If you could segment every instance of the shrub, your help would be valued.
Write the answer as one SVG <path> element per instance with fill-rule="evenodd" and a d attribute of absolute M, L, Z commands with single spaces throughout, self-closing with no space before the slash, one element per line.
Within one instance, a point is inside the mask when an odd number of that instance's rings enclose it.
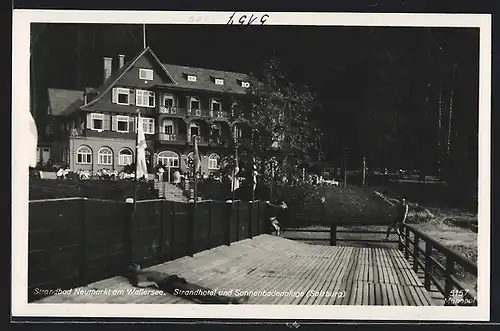
<path fill-rule="evenodd" d="M 35 200 L 74 197 L 84 197 L 107 200 L 123 201 L 128 197 L 132 197 L 133 189 L 133 181 L 119 180 L 87 180 L 83 181 L 71 179 L 59 180 L 42 179 L 31 177 L 29 184 L 29 200 Z M 149 182 L 137 182 L 137 199 L 140 200 L 158 198 L 153 184 Z"/>

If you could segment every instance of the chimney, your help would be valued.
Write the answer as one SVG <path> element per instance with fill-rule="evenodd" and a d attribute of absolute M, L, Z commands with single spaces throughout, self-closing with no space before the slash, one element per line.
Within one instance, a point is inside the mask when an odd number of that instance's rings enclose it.
<path fill-rule="evenodd" d="M 106 80 L 111 76 L 112 70 L 112 61 L 113 59 L 109 57 L 104 57 L 104 80 Z"/>
<path fill-rule="evenodd" d="M 125 59 L 125 55 L 121 54 L 118 55 L 119 59 L 119 68 L 121 69 L 124 65 Z"/>

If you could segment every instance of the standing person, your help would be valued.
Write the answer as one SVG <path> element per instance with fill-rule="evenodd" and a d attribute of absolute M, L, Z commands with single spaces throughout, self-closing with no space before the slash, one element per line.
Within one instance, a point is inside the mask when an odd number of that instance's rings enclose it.
<path fill-rule="evenodd" d="M 159 161 L 158 168 L 158 177 L 160 182 L 164 181 L 163 180 L 164 171 L 163 164 L 160 162 Z"/>
<path fill-rule="evenodd" d="M 392 229 L 397 229 L 400 225 L 400 224 L 405 222 L 408 214 L 408 206 L 405 199 L 401 197 L 400 201 L 396 207 L 397 210 L 396 215 L 392 222 L 389 225 L 387 229 L 386 236 L 385 240 L 388 241 L 390 233 Z M 401 237 L 399 232 L 397 232 L 399 239 L 401 241 Z"/>
<path fill-rule="evenodd" d="M 269 220 L 274 231 L 276 231 L 276 235 L 279 236 L 281 233 L 281 223 L 282 223 L 286 222 L 288 206 L 283 200 L 277 205 L 273 205 L 275 204 L 270 203 L 270 201 L 266 201 L 266 205 L 272 209 L 269 213 Z"/>

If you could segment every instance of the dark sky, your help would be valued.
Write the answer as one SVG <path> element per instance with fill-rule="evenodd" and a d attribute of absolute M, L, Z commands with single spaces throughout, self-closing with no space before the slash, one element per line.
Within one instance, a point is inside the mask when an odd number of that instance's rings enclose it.
<path fill-rule="evenodd" d="M 434 52 L 436 42 L 447 48 L 448 58 L 435 60 L 446 64 L 453 62 L 459 63 L 460 73 L 457 77 L 463 84 L 462 94 L 471 96 L 462 103 L 477 115 L 478 47 L 478 29 L 447 28 L 426 30 L 421 28 L 359 27 L 255 26 L 196 25 L 147 25 L 147 43 L 164 63 L 192 66 L 257 74 L 267 60 L 277 59 L 281 62 L 283 71 L 292 82 L 298 85 L 307 85 L 317 96 L 321 109 L 317 114 L 324 133 L 330 131 L 332 145 L 340 141 L 339 137 L 346 136 L 356 130 L 356 109 L 366 107 L 363 100 L 367 89 L 373 89 L 376 95 L 379 82 L 370 80 L 375 71 L 380 76 L 391 70 L 394 77 L 386 89 L 390 95 L 392 88 L 411 87 L 412 82 L 432 72 L 422 60 L 429 51 Z M 34 72 L 39 107 L 46 109 L 46 91 L 47 87 L 74 89 L 97 86 L 102 82 L 103 72 L 102 57 L 107 56 L 114 57 L 116 65 L 118 53 L 125 54 L 129 60 L 143 49 L 142 25 L 78 24 L 36 24 L 32 29 Z M 393 59 L 399 59 L 399 67 L 392 64 Z M 341 121 L 335 124 L 335 130 L 331 130 L 330 124 Z"/>
<path fill-rule="evenodd" d="M 373 28 L 287 26 L 283 27 L 267 26 L 263 27 L 198 25 L 147 25 L 147 43 L 164 63 L 168 63 L 242 72 L 257 72 L 265 61 L 275 58 L 279 59 L 291 80 L 299 84 L 305 84 L 309 86 L 323 98 L 333 98 L 346 95 L 342 87 L 347 85 L 353 69 L 360 66 L 360 57 L 370 50 L 373 31 L 378 35 L 377 43 L 383 42 L 388 52 L 395 53 L 413 43 L 418 44 L 418 36 L 422 34 L 422 29 L 414 28 Z M 118 53 L 123 53 L 129 59 L 142 50 L 142 25 L 52 24 L 44 27 L 38 26 L 34 27 L 35 35 L 40 35 L 34 45 L 36 67 L 37 81 L 40 87 L 79 88 L 98 85 L 101 81 L 102 73 L 102 56 L 116 57 Z M 477 56 L 477 35 L 475 30 L 461 30 L 449 28 L 435 33 L 448 34 L 458 42 L 463 52 L 462 56 L 469 56 L 470 61 L 475 61 Z"/>

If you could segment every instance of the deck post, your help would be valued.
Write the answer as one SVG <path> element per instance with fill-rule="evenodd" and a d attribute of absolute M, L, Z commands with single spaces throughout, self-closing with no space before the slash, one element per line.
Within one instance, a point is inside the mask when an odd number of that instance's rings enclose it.
<path fill-rule="evenodd" d="M 400 223 L 398 229 L 399 233 L 398 238 L 398 249 L 402 251 L 403 249 L 403 243 L 401 239 L 402 239 L 401 237 L 403 236 L 404 228 L 404 224 L 402 223 Z"/>
<path fill-rule="evenodd" d="M 196 214 L 195 211 L 195 203 L 194 201 L 192 202 L 188 202 L 190 215 L 188 225 L 188 255 L 192 257 L 194 253 L 194 227 Z"/>
<path fill-rule="evenodd" d="M 212 247 L 212 211 L 213 203 L 211 199 L 208 203 L 208 233 L 207 237 L 208 243 L 207 242 L 208 248 L 209 249 L 213 248 Z"/>
<path fill-rule="evenodd" d="M 419 257 L 419 235 L 416 233 L 414 233 L 414 237 L 413 256 L 413 268 L 414 272 L 418 272 L 418 263 L 417 261 Z"/>
<path fill-rule="evenodd" d="M 258 200 L 256 204 L 257 223 L 256 226 L 256 234 L 258 235 L 262 234 L 260 232 L 260 200 Z"/>
<path fill-rule="evenodd" d="M 226 200 L 226 217 L 225 236 L 225 244 L 226 246 L 230 246 L 231 242 L 231 215 L 233 206 L 233 202 L 232 200 L 228 200 L 227 202 Z"/>
<path fill-rule="evenodd" d="M 125 217 L 126 221 L 125 226 L 125 257 L 126 261 L 125 262 L 126 266 L 131 264 L 135 262 L 134 260 L 133 243 L 133 238 L 134 230 L 133 232 L 134 224 L 134 207 L 133 198 L 127 198 L 125 201 Z"/>
<path fill-rule="evenodd" d="M 431 282 L 430 278 L 431 268 L 431 261 L 432 247 L 431 243 L 427 241 L 426 243 L 425 254 L 425 261 L 424 268 L 425 266 L 424 273 L 424 286 L 429 292 Z"/>
<path fill-rule="evenodd" d="M 87 258 L 86 229 L 86 214 L 85 210 L 86 206 L 86 199 L 81 197 L 81 209 L 80 213 L 81 217 L 80 232 L 80 268 L 79 272 L 82 283 L 86 284 L 88 280 Z M 126 235 L 129 231 L 125 231 Z"/>
<path fill-rule="evenodd" d="M 237 209 L 236 216 L 236 240 L 234 241 L 238 242 L 240 239 L 240 211 L 241 205 L 239 199 L 236 203 L 236 211 Z"/>
<path fill-rule="evenodd" d="M 405 259 L 408 260 L 409 258 L 409 239 L 410 231 L 409 227 L 405 227 L 405 236 L 404 240 L 405 244 L 405 252 L 404 250 Z"/>
<path fill-rule="evenodd" d="M 451 282 L 451 276 L 453 276 L 455 272 L 454 269 L 454 262 L 451 256 L 447 255 L 446 257 L 446 261 L 445 272 L 446 273 L 444 290 L 445 301 L 445 305 L 449 305 L 452 300 L 448 300 L 452 297 L 451 293 L 453 288 L 452 280 Z"/>
<path fill-rule="evenodd" d="M 164 213 L 163 214 L 164 209 L 164 205 L 165 200 L 161 200 L 157 202 L 155 202 L 155 207 L 158 212 L 159 216 L 160 226 L 160 239 L 159 246 L 158 259 L 158 263 L 162 263 L 165 262 L 165 258 L 164 254 L 165 248 L 165 237 L 164 239 L 165 234 Z"/>
<path fill-rule="evenodd" d="M 175 234 L 176 230 L 175 224 L 176 220 L 175 201 L 171 201 L 170 203 L 171 207 L 170 212 L 171 217 L 170 222 L 171 222 L 170 227 L 170 244 L 171 250 L 170 248 L 171 254 L 171 258 L 172 260 L 176 258 L 176 238 Z"/>
<path fill-rule="evenodd" d="M 248 230 L 248 238 L 252 239 L 253 237 L 253 218 L 254 212 L 253 214 L 254 205 L 253 201 L 249 201 L 248 204 L 249 215 Z"/>
<path fill-rule="evenodd" d="M 330 229 L 330 246 L 336 246 L 337 226 L 336 224 L 331 224 Z"/>

